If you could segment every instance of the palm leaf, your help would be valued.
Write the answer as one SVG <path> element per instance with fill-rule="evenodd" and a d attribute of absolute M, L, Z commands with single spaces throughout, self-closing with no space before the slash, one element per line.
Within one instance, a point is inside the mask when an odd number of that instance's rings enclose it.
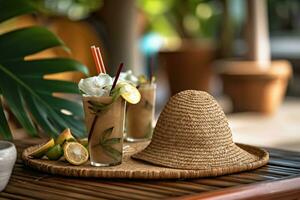
<path fill-rule="evenodd" d="M 22 59 L 26 56 L 39 52 L 48 48 L 59 46 L 63 46 L 63 42 L 54 35 L 53 33 L 42 27 L 26 27 L 2 34 L 0 37 L 0 47 L 2 50 L 0 56 L 0 60 L 4 61 L 7 60 L 11 60 Z"/>
<path fill-rule="evenodd" d="M 6 62 L 2 62 L 7 68 L 7 69 L 16 74 L 20 77 L 27 77 L 32 78 L 36 77 L 39 78 L 45 76 L 43 75 L 59 73 L 70 71 L 79 71 L 87 75 L 88 73 L 88 69 L 81 64 L 71 59 L 65 58 L 51 58 L 49 59 L 41 59 L 25 61 L 23 60 L 19 60 Z"/>
<path fill-rule="evenodd" d="M 72 110 L 72 114 L 73 114 L 76 116 L 83 116 L 83 112 L 81 104 L 80 104 L 76 102 L 67 100 L 62 98 L 54 97 L 51 95 L 47 95 L 42 95 L 41 96 L 44 100 L 48 102 L 48 104 L 54 108 L 54 109 L 59 110 L 63 110 L 63 109 L 71 112 Z"/>
<path fill-rule="evenodd" d="M 30 96 L 29 94 L 25 93 L 25 99 L 27 103 L 27 104 L 30 108 L 30 111 L 35 118 L 36 123 L 40 125 L 45 132 L 52 137 L 55 137 L 56 135 L 57 128 L 49 121 L 47 112 L 45 108 L 41 106 L 35 98 Z"/>
<path fill-rule="evenodd" d="M 12 135 L 7 122 L 3 109 L 2 104 L 1 98 L 0 100 L 0 132 L 3 136 L 3 138 L 7 140 L 11 140 L 12 139 Z"/>
<path fill-rule="evenodd" d="M 67 81 L 53 80 L 46 80 L 42 77 L 38 78 L 24 78 L 19 77 L 19 80 L 25 83 L 31 88 L 40 93 L 42 93 L 53 94 L 54 92 L 61 93 L 78 93 L 78 87 L 76 83 L 71 82 Z M 44 89 L 47 88 L 47 90 Z"/>
<path fill-rule="evenodd" d="M 38 129 L 41 129 L 50 136 L 55 137 L 65 128 L 69 127 L 76 137 L 85 137 L 85 132 L 83 122 L 83 110 L 81 104 L 61 98 L 53 96 L 53 93 L 64 93 L 79 94 L 77 84 L 72 82 L 56 80 L 46 80 L 44 76 L 50 74 L 73 71 L 78 71 L 87 75 L 88 71 L 86 67 L 80 63 L 74 60 L 66 58 L 58 58 L 31 60 L 25 60 L 25 57 L 37 53 L 46 49 L 59 46 L 67 49 L 61 40 L 52 33 L 46 29 L 41 27 L 28 27 L 19 29 L 0 35 L 0 87 L 1 95 L 17 119 L 26 131 L 32 136 L 38 136 Z M 22 0 L 0 0 L 0 22 L 15 16 L 34 11 L 32 6 L 27 3 L 30 1 Z M 5 117 L 1 102 L 0 103 L 0 134 L 6 139 L 11 139 L 12 135 Z M 62 111 L 69 111 L 68 113 Z"/>
<path fill-rule="evenodd" d="M 21 89 L 11 78 L 10 76 L 5 76 L 4 73 L 0 73 L 0 86 L 2 93 L 2 94 L 5 98 L 8 105 L 15 116 L 28 133 L 29 133 L 33 136 L 37 136 L 37 133 L 33 123 L 25 109 L 24 102 L 20 91 Z M 0 72 L 2 67 L 0 64 Z"/>
<path fill-rule="evenodd" d="M 15 0 L 0 0 L 1 10 L 0 18 L 0 22 L 4 21 L 13 17 L 28 13 L 35 11 L 34 7 L 28 2 L 29 0 L 26 2 L 27 1 Z M 16 9 L 17 8 L 19 9 Z"/>

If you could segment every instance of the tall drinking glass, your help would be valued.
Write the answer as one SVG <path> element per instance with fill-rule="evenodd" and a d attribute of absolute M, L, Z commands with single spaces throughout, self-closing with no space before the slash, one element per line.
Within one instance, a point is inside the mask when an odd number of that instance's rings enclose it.
<path fill-rule="evenodd" d="M 115 100 L 109 96 L 83 96 L 83 102 L 85 114 L 85 120 L 87 129 L 89 133 L 89 150 L 91 165 L 96 166 L 109 166 L 121 164 L 122 160 L 123 138 L 124 130 L 125 106 L 125 101 L 120 97 Z"/>
<path fill-rule="evenodd" d="M 139 91 L 141 95 L 141 99 L 139 103 L 134 105 L 128 105 L 126 113 L 126 140 L 131 142 L 149 140 L 152 138 L 155 110 L 156 88 L 156 84 L 152 83 L 153 84 L 143 84 L 138 87 Z"/>

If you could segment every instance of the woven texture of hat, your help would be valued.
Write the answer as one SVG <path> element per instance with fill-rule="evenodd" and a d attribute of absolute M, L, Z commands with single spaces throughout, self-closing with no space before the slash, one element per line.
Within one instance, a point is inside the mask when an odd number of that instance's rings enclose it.
<path fill-rule="evenodd" d="M 250 163 L 254 163 L 260 159 L 258 156 L 244 150 L 237 146 L 233 141 L 231 131 L 229 127 L 227 119 L 223 111 L 214 98 L 206 92 L 191 90 L 186 90 L 175 95 L 171 98 L 163 110 L 158 120 L 151 143 L 145 150 L 133 156 L 133 158 L 149 162 L 158 165 L 181 169 L 208 169 L 230 167 L 235 167 L 249 165 L 249 169 L 252 168 Z"/>

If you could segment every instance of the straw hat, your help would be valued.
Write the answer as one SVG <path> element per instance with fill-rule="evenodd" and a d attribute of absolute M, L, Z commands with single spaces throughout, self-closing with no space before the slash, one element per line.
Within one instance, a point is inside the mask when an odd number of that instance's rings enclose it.
<path fill-rule="evenodd" d="M 212 96 L 205 92 L 192 90 L 188 90 L 179 93 L 172 97 L 167 104 L 159 117 L 152 140 L 148 147 L 142 151 L 132 156 L 133 158 L 145 161 L 156 165 L 178 169 L 191 170 L 201 170 L 205 171 L 206 175 L 219 175 L 248 170 L 257 168 L 266 164 L 269 158 L 269 154 L 265 151 L 261 149 L 247 145 L 235 144 L 232 139 L 232 135 L 225 115 L 221 108 Z"/>

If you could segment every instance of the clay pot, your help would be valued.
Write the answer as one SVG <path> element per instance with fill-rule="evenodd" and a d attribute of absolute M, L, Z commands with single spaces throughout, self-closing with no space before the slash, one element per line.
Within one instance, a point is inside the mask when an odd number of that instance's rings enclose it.
<path fill-rule="evenodd" d="M 282 60 L 283 61 L 272 61 L 269 68 L 265 70 L 259 68 L 257 62 L 251 61 L 219 61 L 217 64 L 218 71 L 221 76 L 223 83 L 223 89 L 225 94 L 229 95 L 233 104 L 233 112 L 240 112 L 249 111 L 260 112 L 266 114 L 271 114 L 275 112 L 281 103 L 286 91 L 288 81 L 292 73 L 292 69 L 290 63 Z"/>
<path fill-rule="evenodd" d="M 198 45 L 191 43 L 186 43 L 180 47 L 180 48 L 174 51 L 163 51 L 159 52 L 159 60 L 160 64 L 165 70 L 167 74 L 169 82 L 171 93 L 173 95 L 181 91 L 190 89 L 206 91 L 209 91 L 211 78 L 212 78 L 212 68 L 211 66 L 215 56 L 215 48 L 211 45 Z"/>

